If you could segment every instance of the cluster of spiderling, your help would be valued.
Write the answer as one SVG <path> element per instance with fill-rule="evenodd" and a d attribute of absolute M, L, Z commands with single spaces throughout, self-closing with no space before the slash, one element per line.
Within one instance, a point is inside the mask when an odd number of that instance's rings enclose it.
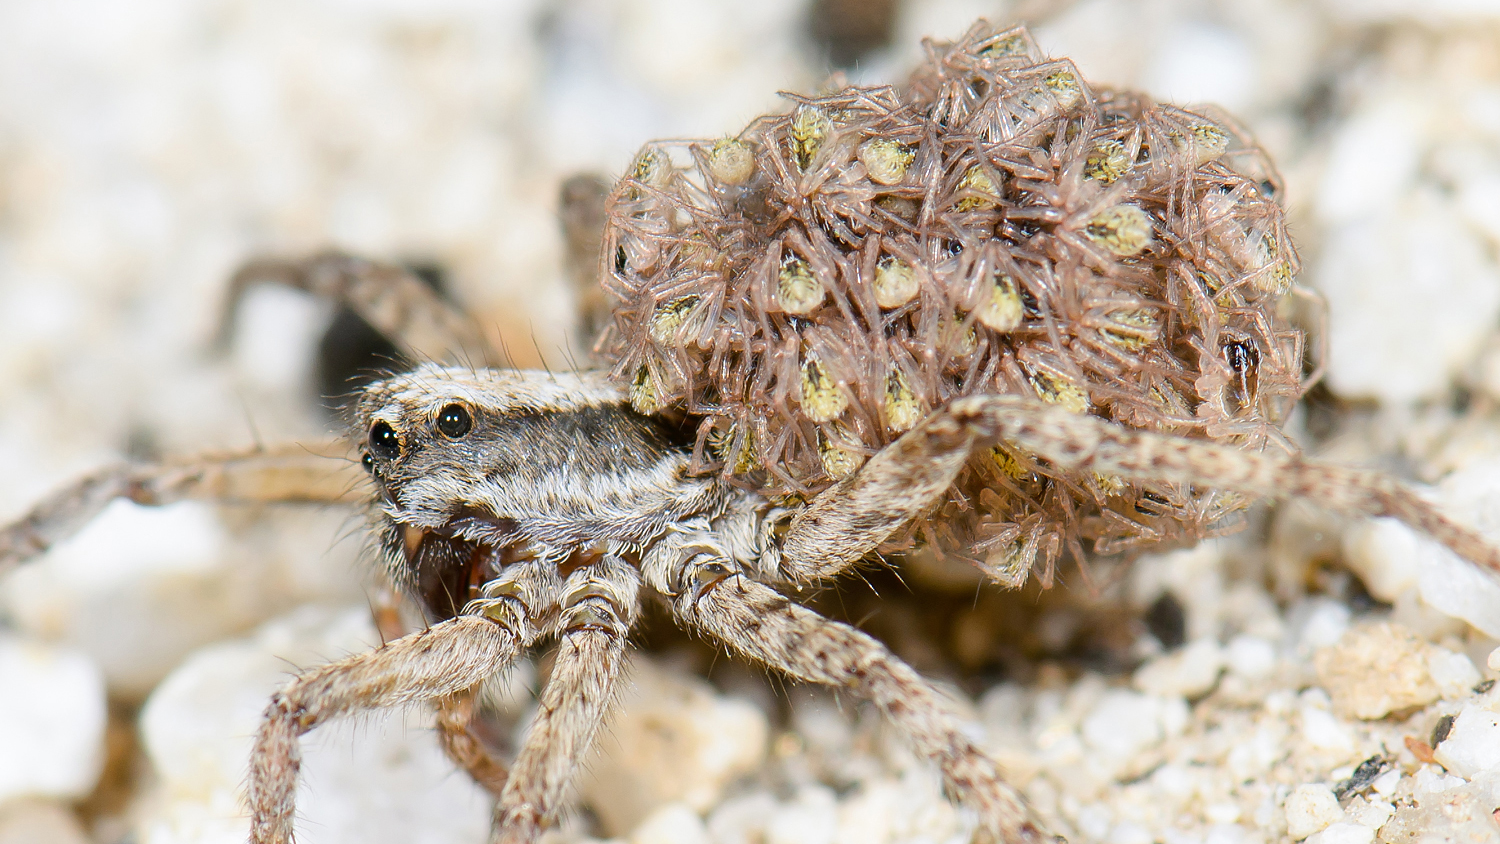
<path fill-rule="evenodd" d="M 600 346 L 640 412 L 680 411 L 697 420 L 696 466 L 771 495 L 808 497 L 856 471 L 865 460 L 951 398 L 976 393 L 1018 394 L 1137 427 L 1259 448 L 1279 439 L 1277 425 L 1304 389 L 1304 334 L 1283 313 L 1297 268 L 1268 160 L 1228 118 L 1155 103 L 1141 94 L 1092 90 L 1069 61 L 1046 61 L 1024 28 L 997 32 L 980 22 L 955 44 L 926 44 L 928 58 L 903 88 L 846 86 L 817 97 L 794 97 L 791 112 L 762 117 L 736 136 L 715 140 L 647 145 L 609 199 L 601 265 L 606 286 L 618 303 Z M 938 547 L 971 556 L 997 580 L 1018 585 L 1035 566 L 1048 582 L 1063 550 L 1082 558 L 1085 540 L 1100 554 L 1225 530 L 1248 502 L 1210 489 L 1064 472 L 1002 442 L 974 456 L 940 508 L 916 527 Z"/>

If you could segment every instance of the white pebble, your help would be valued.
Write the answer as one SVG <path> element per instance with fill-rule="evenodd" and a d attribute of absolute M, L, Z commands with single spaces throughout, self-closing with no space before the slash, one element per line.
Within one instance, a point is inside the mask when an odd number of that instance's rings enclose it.
<path fill-rule="evenodd" d="M 1186 613 L 1186 634 L 1189 641 L 1215 636 L 1224 622 L 1221 613 L 1224 600 L 1224 546 L 1220 541 L 1208 540 L 1189 548 L 1162 553 L 1143 555 L 1131 569 L 1130 601 L 1144 609 L 1169 590 L 1178 600 Z"/>
<path fill-rule="evenodd" d="M 1246 829 L 1238 824 L 1216 823 L 1209 827 L 1203 839 L 1203 844 L 1249 844 L 1250 840 Z"/>
<path fill-rule="evenodd" d="M 335 722 L 304 739 L 303 780 L 299 787 L 297 813 L 301 822 L 296 840 L 308 844 L 336 844 L 353 840 L 365 844 L 406 844 L 418 841 L 484 842 L 490 826 L 492 798 L 447 758 L 439 745 L 430 712 L 424 706 L 382 711 Z"/>
<path fill-rule="evenodd" d="M 1418 535 L 1419 585 L 1422 597 L 1426 603 L 1450 616 L 1462 619 L 1493 638 L 1500 638 L 1500 583 L 1496 579 L 1430 539 Z M 1443 480 L 1438 489 L 1438 503 L 1445 514 L 1475 528 L 1493 541 L 1500 540 L 1500 460 L 1489 459 L 1472 462 Z"/>
<path fill-rule="evenodd" d="M 1365 219 L 1394 210 L 1417 176 L 1421 153 L 1420 129 L 1430 109 L 1428 104 L 1411 98 L 1385 97 L 1358 111 L 1337 128 L 1329 148 L 1329 157 L 1317 195 L 1317 215 L 1326 224 L 1334 225 Z"/>
<path fill-rule="evenodd" d="M 1260 724 L 1247 735 L 1242 735 L 1230 749 L 1224 763 L 1225 771 L 1242 781 L 1261 776 L 1271 770 L 1285 758 L 1287 748 L 1284 740 L 1287 727 L 1281 718 L 1277 717 Z"/>
<path fill-rule="evenodd" d="M 1339 752 L 1346 752 L 1354 749 L 1354 740 L 1350 730 L 1335 715 L 1321 708 L 1307 706 L 1302 709 L 1302 737 L 1312 747 L 1321 750 Z"/>
<path fill-rule="evenodd" d="M 697 811 L 706 811 L 718 801 L 724 787 L 735 778 L 756 768 L 766 755 L 769 726 L 761 709 L 742 699 L 721 696 L 703 680 L 642 659 L 635 662 L 626 678 L 618 711 L 579 780 L 579 793 L 600 817 L 607 832 L 623 835 L 659 806 L 677 801 Z"/>
<path fill-rule="evenodd" d="M 1444 699 L 1453 699 L 1467 697 L 1481 680 L 1481 675 L 1470 659 L 1464 654 L 1433 646 L 1427 654 L 1427 665 L 1429 673 Z"/>
<path fill-rule="evenodd" d="M 1298 628 L 1297 639 L 1299 650 L 1310 656 L 1313 651 L 1337 643 L 1349 625 L 1352 614 L 1348 606 L 1340 602 L 1325 598 L 1313 598 L 1297 608 L 1296 614 L 1302 615 L 1302 622 Z"/>
<path fill-rule="evenodd" d="M 1231 801 L 1222 801 L 1205 805 L 1203 810 L 1204 818 L 1212 824 L 1217 825 L 1232 825 L 1237 823 L 1243 814 L 1239 803 Z"/>
<path fill-rule="evenodd" d="M 1273 643 L 1257 636 L 1243 634 L 1233 637 L 1226 647 L 1224 655 L 1227 669 L 1235 675 L 1253 680 L 1262 678 L 1270 674 L 1276 665 L 1276 650 Z"/>
<path fill-rule="evenodd" d="M 1453 722 L 1446 738 L 1435 748 L 1434 757 L 1449 771 L 1471 778 L 1482 772 L 1500 769 L 1500 714 L 1471 705 L 1463 708 Z"/>
<path fill-rule="evenodd" d="M 1386 403 L 1401 404 L 1440 395 L 1452 377 L 1476 355 L 1500 313 L 1500 278 L 1482 235 L 1470 229 L 1451 203 L 1428 188 L 1408 191 L 1393 208 L 1331 227 L 1323 242 L 1321 259 L 1313 264 L 1308 280 L 1328 298 L 1328 384 L 1338 395 L 1374 398 Z M 1373 149 L 1382 150 L 1400 143 L 1401 134 L 1371 139 Z M 1372 187 L 1387 184 L 1385 179 L 1362 173 L 1363 180 Z M 1391 341 L 1401 337 L 1425 337 L 1428 342 L 1416 344 Z M 1357 205 L 1378 201 L 1343 191 Z M 1394 175 L 1405 162 L 1377 172 Z"/>
<path fill-rule="evenodd" d="M 1347 816 L 1352 820 L 1377 832 L 1394 813 L 1395 809 L 1391 803 L 1383 800 L 1370 800 L 1364 797 L 1355 797 L 1346 809 Z"/>
<path fill-rule="evenodd" d="M 1152 659 L 1135 672 L 1131 682 L 1137 689 L 1163 697 L 1197 698 L 1213 689 L 1224 663 L 1223 651 L 1215 640 L 1210 637 L 1196 640 L 1173 652 Z"/>
<path fill-rule="evenodd" d="M 1368 827 L 1361 824 L 1348 822 L 1339 822 L 1331 825 L 1321 831 L 1310 836 L 1306 839 L 1309 844 L 1370 844 L 1374 841 L 1375 831 Z"/>
<path fill-rule="evenodd" d="M 1492 671 L 1500 672 L 1500 648 L 1496 648 L 1489 653 L 1486 660 L 1487 667 Z"/>
<path fill-rule="evenodd" d="M 1465 780 L 1458 776 L 1447 774 L 1437 767 L 1429 765 L 1423 765 L 1414 776 L 1413 791 L 1416 795 L 1440 794 L 1465 785 Z"/>
<path fill-rule="evenodd" d="M 747 794 L 726 799 L 715 808 L 708 817 L 706 825 L 711 839 L 718 844 L 757 844 L 763 840 L 765 825 L 778 806 L 775 799 L 766 791 L 753 791 Z"/>
<path fill-rule="evenodd" d="M 1156 839 L 1149 829 L 1136 823 L 1128 822 L 1121 822 L 1112 829 L 1105 840 L 1107 844 L 1153 844 Z"/>
<path fill-rule="evenodd" d="M 243 533 L 232 542 L 213 507 L 193 500 L 152 508 L 117 499 L 91 522 L 39 560 L 15 571 L 0 588 L 0 612 L 10 615 L 24 632 L 80 649 L 93 658 L 103 672 L 112 695 L 143 699 L 189 652 L 208 643 L 243 634 L 297 602 L 309 600 L 364 600 L 350 571 L 358 543 L 350 542 L 335 550 L 328 548 L 345 517 L 337 513 L 295 513 L 276 519 L 274 539 L 259 531 Z"/>
<path fill-rule="evenodd" d="M 1394 794 L 1402 775 L 1399 768 L 1394 768 L 1376 778 L 1371 784 L 1372 789 L 1381 796 L 1388 797 Z"/>
<path fill-rule="evenodd" d="M 1373 24 L 1397 25 L 1418 20 L 1425 26 L 1462 27 L 1467 24 L 1487 25 L 1500 15 L 1500 9 L 1493 0 L 1421 0 L 1417 3 L 1410 0 L 1330 0 L 1320 5 L 1320 11 L 1331 16 L 1338 24 L 1366 26 Z"/>
<path fill-rule="evenodd" d="M 1298 786 L 1286 799 L 1284 806 L 1289 836 L 1294 840 L 1302 840 L 1342 820 L 1344 816 L 1337 799 L 1328 785 L 1321 783 L 1309 783 Z"/>
<path fill-rule="evenodd" d="M 824 786 L 811 786 L 799 791 L 794 801 L 778 808 L 772 816 L 766 828 L 765 844 L 832 844 L 838 831 L 838 810 L 837 801 L 832 791 Z"/>
<path fill-rule="evenodd" d="M 1386 603 L 1394 603 L 1405 592 L 1418 586 L 1420 573 L 1417 535 L 1394 519 L 1369 519 L 1351 527 L 1345 534 L 1342 542 L 1345 562 L 1359 577 L 1368 592 L 1374 597 Z"/>
<path fill-rule="evenodd" d="M 237 372 L 256 388 L 267 391 L 290 392 L 304 388 L 310 383 L 320 337 L 333 315 L 332 303 L 323 301 L 301 291 L 282 286 L 256 285 L 246 292 L 237 309 L 230 356 Z"/>
<path fill-rule="evenodd" d="M 978 707 L 982 721 L 987 728 L 994 732 L 1009 734 L 1021 730 L 1028 703 L 1028 694 L 1025 688 L 1014 682 L 1006 682 L 995 686 L 985 691 L 978 701 Z"/>
<path fill-rule="evenodd" d="M 1094 751 L 1119 759 L 1127 758 L 1161 741 L 1163 732 L 1160 720 L 1161 704 L 1160 699 L 1122 689 L 1111 689 L 1104 694 L 1082 722 L 1080 731 L 1084 740 Z"/>
<path fill-rule="evenodd" d="M 1080 808 L 1074 818 L 1074 825 L 1085 838 L 1095 840 L 1103 838 L 1111 829 L 1113 814 L 1108 807 L 1095 803 L 1091 803 Z"/>
<path fill-rule="evenodd" d="M 99 668 L 82 653 L 2 634 L 0 638 L 0 733 L 0 803 L 21 796 L 40 796 L 78 799 L 88 794 L 100 775 L 104 754 L 103 738 L 106 720 L 105 686 Z"/>
<path fill-rule="evenodd" d="M 630 844 L 707 844 L 708 833 L 698 814 L 684 804 L 672 803 L 658 808 L 644 819 L 631 834 L 628 840 Z"/>
<path fill-rule="evenodd" d="M 1192 719 L 1192 708 L 1184 698 L 1179 697 L 1159 698 L 1161 706 L 1159 716 L 1163 732 L 1167 738 L 1171 738 L 1182 734 Z"/>
<path fill-rule="evenodd" d="M 1144 89 L 1169 102 L 1213 102 L 1231 109 L 1242 109 L 1250 102 L 1259 74 L 1255 53 L 1246 42 L 1244 33 L 1198 21 L 1178 23 L 1161 36 L 1142 79 Z"/>
<path fill-rule="evenodd" d="M 1200 778 L 1198 770 L 1186 765 L 1169 762 L 1156 769 L 1149 778 L 1154 789 L 1163 795 L 1180 800 L 1185 800 L 1194 794 Z"/>
<path fill-rule="evenodd" d="M 146 751 L 169 797 L 207 800 L 220 788 L 234 793 L 242 782 L 253 736 L 272 693 L 288 679 L 297 666 L 311 664 L 366 649 L 379 642 L 370 625 L 368 611 L 349 610 L 343 617 L 306 607 L 264 626 L 253 638 L 220 643 L 196 651 L 154 691 L 141 710 L 140 728 Z"/>
<path fill-rule="evenodd" d="M 791 717 L 792 727 L 804 739 L 808 751 L 834 758 L 847 756 L 853 739 L 853 732 L 847 715 L 843 712 L 835 698 L 824 690 L 813 687 L 805 687 L 792 690 L 789 694 L 792 712 Z"/>
<path fill-rule="evenodd" d="M 243 629 L 255 619 L 242 610 L 243 601 L 223 563 L 226 538 L 211 508 L 197 501 L 152 508 L 117 499 L 73 536 L 58 544 L 46 557 L 17 571 L 0 598 L 23 630 L 82 649 L 98 662 L 114 692 L 143 697 L 191 648 Z"/>
<path fill-rule="evenodd" d="M 972 831 L 973 815 L 961 812 L 943 797 L 940 776 L 925 766 L 914 766 L 903 771 L 900 780 L 881 778 L 865 782 L 856 793 L 842 800 L 838 807 L 838 830 L 835 844 L 870 844 L 911 840 L 947 841 Z"/>
<path fill-rule="evenodd" d="M 270 695 L 297 666 L 313 665 L 372 647 L 378 641 L 365 606 L 338 612 L 306 608 L 265 625 L 254 637 L 206 647 L 192 654 L 149 698 L 139 719 L 142 739 L 159 782 L 159 796 L 137 820 L 137 838 L 150 844 L 243 840 L 248 830 L 242 792 L 251 743 Z M 488 827 L 489 797 L 445 758 L 431 728 L 431 715 L 421 707 L 372 713 L 322 726 L 303 739 L 304 759 L 297 809 L 297 840 L 306 842 L 356 840 L 369 844 L 398 844 L 419 840 L 481 840 Z"/>

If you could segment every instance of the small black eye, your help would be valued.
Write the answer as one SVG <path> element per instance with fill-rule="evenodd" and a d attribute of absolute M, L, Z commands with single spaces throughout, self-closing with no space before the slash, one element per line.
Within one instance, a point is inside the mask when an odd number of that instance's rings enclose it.
<path fill-rule="evenodd" d="M 1259 362 L 1259 351 L 1251 342 L 1236 340 L 1224 343 L 1223 350 L 1226 358 L 1232 370 L 1236 373 L 1243 373 L 1258 366 Z"/>
<path fill-rule="evenodd" d="M 382 459 L 393 460 L 399 457 L 401 453 L 401 443 L 399 437 L 389 424 L 383 421 L 377 421 L 371 428 L 369 436 L 369 445 L 372 453 Z"/>
<path fill-rule="evenodd" d="M 437 426 L 440 432 L 449 438 L 457 439 L 462 437 L 469 432 L 472 426 L 472 419 L 467 409 L 459 404 L 450 404 L 442 408 L 437 421 Z"/>
<path fill-rule="evenodd" d="M 361 462 L 363 468 L 368 472 L 373 472 L 375 465 L 373 456 L 369 452 L 365 452 L 362 457 Z"/>

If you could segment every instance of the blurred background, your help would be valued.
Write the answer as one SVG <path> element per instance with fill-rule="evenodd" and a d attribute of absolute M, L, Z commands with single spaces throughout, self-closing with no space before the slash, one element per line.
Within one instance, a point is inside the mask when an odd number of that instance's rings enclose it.
<path fill-rule="evenodd" d="M 1482 0 L 767 0 L 727 3 L 692 0 L 9 0 L 0 4 L 0 522 L 69 478 L 112 461 L 316 437 L 339 428 L 325 398 L 333 309 L 289 291 L 257 290 L 242 310 L 228 351 L 212 350 L 229 274 L 250 256 L 336 249 L 438 269 L 447 291 L 526 366 L 564 367 L 590 346 L 575 324 L 557 204 L 562 181 L 578 172 L 618 175 L 647 139 L 733 134 L 759 114 L 784 107 L 776 91 L 810 91 L 836 69 L 857 83 L 899 82 L 920 59 L 922 37 L 956 38 L 976 19 L 1028 23 L 1045 52 L 1073 58 L 1091 84 L 1144 90 L 1165 101 L 1218 103 L 1241 117 L 1282 168 L 1305 283 L 1329 300 L 1328 378 L 1294 428 L 1332 456 L 1370 461 L 1426 482 L 1500 449 L 1490 407 L 1500 396 L 1500 1 Z M 100 841 L 218 840 L 204 830 L 232 815 L 236 769 L 145 756 L 135 732 L 147 695 L 197 647 L 246 632 L 298 605 L 357 606 L 363 593 L 358 522 L 341 513 L 230 513 L 191 507 L 162 514 L 114 513 L 108 526 L 0 585 L 0 614 L 35 650 L 0 656 L 0 674 L 36 657 L 56 683 L 0 705 L 0 719 L 60 716 L 61 699 L 80 700 L 79 766 L 38 785 L 32 760 L 7 773 L 5 761 L 67 756 L 43 748 L 6 753 L 44 731 L 0 727 L 0 811 L 25 796 L 49 836 L 87 834 Z M 293 623 L 309 660 L 359 648 L 369 631 L 338 615 Z M 393 840 L 482 840 L 482 801 L 466 791 L 453 799 L 470 809 L 456 838 L 418 835 L 463 814 L 440 802 Z M 1274 536 L 1301 536 L 1297 561 L 1342 553 L 1313 516 Z M 1319 585 L 1296 572 L 1261 577 L 1283 607 Z M 333 820 L 315 823 L 308 840 L 345 840 Z M 252 730 L 260 686 L 236 704 Z M 436 761 L 422 777 L 464 788 Z M 280 655 L 263 668 L 271 684 L 288 669 Z M 230 791 L 190 788 L 217 777 Z"/>

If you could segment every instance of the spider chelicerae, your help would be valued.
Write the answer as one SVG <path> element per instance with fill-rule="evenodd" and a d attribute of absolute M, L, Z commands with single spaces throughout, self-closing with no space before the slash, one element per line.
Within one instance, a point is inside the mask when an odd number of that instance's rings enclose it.
<path fill-rule="evenodd" d="M 600 270 L 617 301 L 613 330 L 600 344 L 612 371 L 545 373 L 428 364 L 366 387 L 349 413 L 359 484 L 329 473 L 320 449 L 287 448 L 108 469 L 58 492 L 0 534 L 0 570 L 42 552 L 119 496 L 153 505 L 192 496 L 223 501 L 368 501 L 389 578 L 420 603 L 433 624 L 376 650 L 302 673 L 271 700 L 251 758 L 252 841 L 290 841 L 301 734 L 342 713 L 432 701 L 448 755 L 496 794 L 495 841 L 532 843 L 556 819 L 574 769 L 604 723 L 632 629 L 649 594 L 665 602 L 679 622 L 727 649 L 806 682 L 830 684 L 874 702 L 942 772 L 952 796 L 978 813 L 980 837 L 1014 842 L 1046 838 L 1041 825 L 936 689 L 871 636 L 805 609 L 777 589 L 833 579 L 883 550 L 918 542 L 972 550 L 985 571 L 1009 586 L 1091 541 L 1099 554 L 1212 533 L 1253 497 L 1305 496 L 1339 511 L 1400 517 L 1477 563 L 1500 569 L 1500 553 L 1386 476 L 1303 459 L 1275 433 L 1288 405 L 1310 382 L 1302 334 L 1272 307 L 1293 291 L 1294 261 L 1275 206 L 1274 174 L 1243 164 L 1256 152 L 1227 119 L 1161 107 L 1135 95 L 1091 92 L 1068 62 L 1045 62 L 1024 31 L 979 26 L 954 45 L 932 45 L 928 63 L 903 91 L 845 86 L 721 141 L 685 145 L 686 162 L 653 145 L 611 195 Z M 249 264 L 233 285 L 279 280 L 351 305 L 414 357 L 491 359 L 478 332 L 408 272 L 339 256 Z M 556 660 L 520 752 L 507 766 L 471 730 L 472 691 L 536 644 L 555 641 Z"/>

